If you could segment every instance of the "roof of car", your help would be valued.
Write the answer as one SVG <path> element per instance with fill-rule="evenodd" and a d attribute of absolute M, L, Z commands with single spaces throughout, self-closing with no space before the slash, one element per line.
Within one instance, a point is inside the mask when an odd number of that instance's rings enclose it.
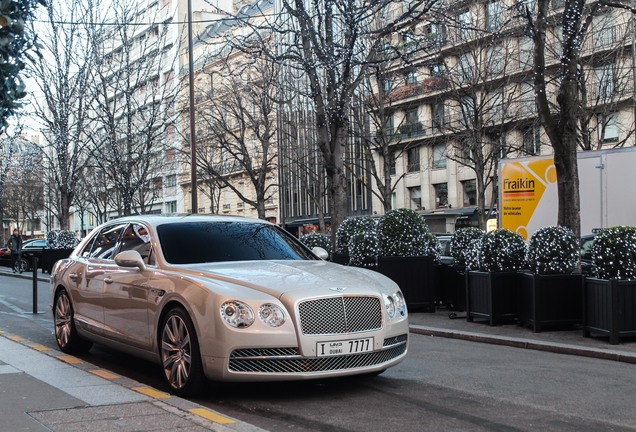
<path fill-rule="evenodd" d="M 154 226 L 170 223 L 185 222 L 203 222 L 207 221 L 222 222 L 245 222 L 269 224 L 267 221 L 260 219 L 226 215 L 198 214 L 181 214 L 177 215 L 137 215 L 127 216 L 111 220 L 110 222 L 142 222 L 140 221 L 146 222 Z"/>

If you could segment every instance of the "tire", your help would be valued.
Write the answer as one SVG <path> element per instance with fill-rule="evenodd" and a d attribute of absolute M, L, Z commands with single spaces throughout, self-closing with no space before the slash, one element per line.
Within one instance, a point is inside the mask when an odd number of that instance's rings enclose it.
<path fill-rule="evenodd" d="M 66 290 L 62 289 L 55 298 L 53 313 L 54 317 L 54 331 L 57 344 L 62 352 L 70 354 L 80 354 L 89 351 L 92 346 L 92 342 L 86 340 L 80 337 L 76 329 L 74 321 L 74 310 L 69 296 Z"/>
<path fill-rule="evenodd" d="M 198 339 L 192 322 L 186 311 L 181 307 L 175 307 L 168 312 L 162 323 L 160 338 L 159 350 L 164 379 L 170 388 L 171 392 L 179 396 L 195 396 L 201 393 L 206 381 L 203 371 Z"/>
<path fill-rule="evenodd" d="M 29 265 L 29 261 L 25 258 L 20 258 L 20 259 L 16 264 L 16 270 L 20 272 L 20 273 L 28 270 L 30 266 Z"/>

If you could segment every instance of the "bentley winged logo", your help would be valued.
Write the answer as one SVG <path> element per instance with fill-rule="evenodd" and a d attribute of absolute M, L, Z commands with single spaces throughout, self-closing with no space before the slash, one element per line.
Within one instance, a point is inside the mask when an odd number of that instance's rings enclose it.
<path fill-rule="evenodd" d="M 343 292 L 347 289 L 343 287 L 333 287 L 331 288 L 330 289 L 330 290 L 338 292 Z"/>

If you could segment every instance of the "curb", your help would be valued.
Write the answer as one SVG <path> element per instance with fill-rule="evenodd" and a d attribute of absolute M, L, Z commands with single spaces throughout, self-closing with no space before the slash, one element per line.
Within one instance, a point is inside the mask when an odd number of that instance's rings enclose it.
<path fill-rule="evenodd" d="M 71 355 L 65 354 L 55 349 L 49 348 L 21 337 L 13 333 L 6 332 L 0 329 L 0 338 L 4 338 L 64 363 L 84 372 L 97 376 L 113 384 L 147 397 L 149 402 L 155 406 L 162 409 L 168 413 L 176 415 L 190 422 L 193 427 L 199 426 L 204 429 L 219 432 L 265 432 L 265 430 L 245 422 L 225 415 L 192 401 L 155 389 L 137 381 L 101 368 L 87 361 Z M 90 405 L 93 407 L 114 406 L 112 403 L 104 405 Z M 134 404 L 138 402 L 125 402 L 121 405 Z"/>
<path fill-rule="evenodd" d="M 486 335 L 481 333 L 477 333 L 454 330 L 445 330 L 437 328 L 415 325 L 410 325 L 410 332 L 427 336 L 441 337 L 490 344 L 562 354 L 572 355 L 620 362 L 632 364 L 636 364 L 636 354 L 630 354 L 614 350 L 602 350 L 574 345 L 568 344 L 552 343 L 548 343 L 519 338 L 500 336 Z"/>

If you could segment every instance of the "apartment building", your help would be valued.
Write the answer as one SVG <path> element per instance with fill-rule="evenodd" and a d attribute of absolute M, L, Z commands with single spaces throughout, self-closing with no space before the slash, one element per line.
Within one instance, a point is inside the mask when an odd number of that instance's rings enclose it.
<path fill-rule="evenodd" d="M 193 74 L 196 134 L 196 167 L 198 212 L 258 217 L 277 224 L 280 220 L 278 208 L 277 107 L 275 95 L 278 68 L 240 46 L 263 15 L 272 13 L 273 1 L 260 0 L 251 3 L 218 2 L 217 15 L 210 16 L 206 26 L 196 30 L 193 46 L 194 62 Z M 184 210 L 191 213 L 192 194 L 190 165 L 186 163 L 180 168 L 179 181 L 184 193 Z M 181 130 L 190 130 L 189 88 L 187 84 L 182 87 L 181 108 Z M 181 68 L 184 85 L 187 81 L 188 61 L 182 56 Z M 190 146 L 190 137 L 188 132 L 184 145 Z M 267 44 L 268 36 L 261 34 L 262 40 Z"/>
<path fill-rule="evenodd" d="M 528 23 L 520 16 L 519 3 L 503 1 L 460 1 L 447 3 L 446 13 L 430 21 L 424 21 L 387 41 L 387 50 L 400 50 L 409 61 L 388 66 L 375 80 L 375 93 L 384 99 L 386 110 L 371 110 L 375 132 L 390 141 L 392 160 L 381 160 L 376 153 L 376 164 L 389 163 L 392 177 L 397 185 L 392 198 L 392 207 L 406 207 L 422 212 L 433 232 L 452 232 L 458 227 L 475 223 L 480 208 L 487 212 L 495 210 L 497 164 L 500 158 L 551 153 L 549 142 L 538 120 L 533 84 L 533 41 L 528 35 Z M 629 12 L 606 8 L 594 18 L 581 48 L 582 58 L 581 80 L 583 99 L 579 119 L 581 132 L 580 151 L 619 146 L 634 145 L 634 80 L 633 21 Z M 547 71 L 553 91 L 549 98 L 555 103 L 561 63 L 563 27 L 559 24 L 565 2 L 556 0 L 551 3 L 548 33 Z M 381 203 L 374 198 L 373 209 L 382 209 Z M 533 9 L 534 2 L 521 2 Z"/>

